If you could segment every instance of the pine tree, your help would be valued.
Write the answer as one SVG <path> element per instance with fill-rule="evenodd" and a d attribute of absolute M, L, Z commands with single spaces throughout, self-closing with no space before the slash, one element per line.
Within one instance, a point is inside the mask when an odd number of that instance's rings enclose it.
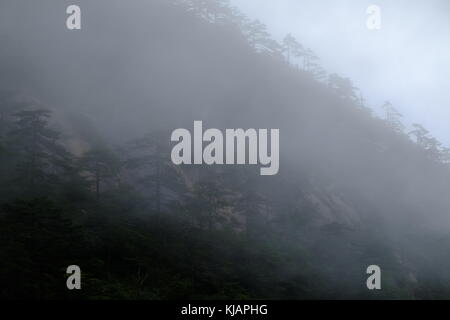
<path fill-rule="evenodd" d="M 341 98 L 343 99 L 354 100 L 356 99 L 355 89 L 356 89 L 353 85 L 351 80 L 348 78 L 344 78 L 336 74 L 330 74 L 329 77 L 328 84 L 330 88 L 331 89 Z"/>
<path fill-rule="evenodd" d="M 237 198 L 234 203 L 235 208 L 240 215 L 244 217 L 245 221 L 245 230 L 247 237 L 251 237 L 255 234 L 254 230 L 256 227 L 258 220 L 260 220 L 266 205 L 266 201 L 261 192 L 258 191 L 257 187 L 258 185 L 255 180 L 252 176 L 247 174 L 248 175 L 244 175 L 238 189 Z"/>
<path fill-rule="evenodd" d="M 303 70 L 307 72 L 311 73 L 316 80 L 322 81 L 326 80 L 327 74 L 327 73 L 323 67 L 319 64 L 320 58 L 310 49 L 307 49 L 303 50 L 301 55 L 303 58 Z"/>
<path fill-rule="evenodd" d="M 127 168 L 137 172 L 139 176 L 138 181 L 146 190 L 150 189 L 153 193 L 152 199 L 155 205 L 155 209 L 157 213 L 161 213 L 162 209 L 173 197 L 178 192 L 183 192 L 184 188 L 184 184 L 180 168 L 174 165 L 170 159 L 170 144 L 165 137 L 168 136 L 163 132 L 159 132 L 155 131 L 142 138 L 130 142 L 126 148 L 130 154 L 124 161 Z"/>
<path fill-rule="evenodd" d="M 450 164 L 450 148 L 446 147 L 442 147 L 440 153 L 440 161 L 445 164 Z"/>
<path fill-rule="evenodd" d="M 228 203 L 226 199 L 227 194 L 219 181 L 215 180 L 206 179 L 202 179 L 195 184 L 193 192 L 193 196 L 194 208 L 199 211 L 197 213 L 203 221 L 207 221 L 207 227 L 208 231 L 212 231 L 217 220 L 219 216 L 220 209 L 222 209 L 226 207 Z"/>
<path fill-rule="evenodd" d="M 393 106 L 389 101 L 387 101 L 383 104 L 382 108 L 385 112 L 385 120 L 391 128 L 398 132 L 403 132 L 404 130 L 404 126 L 401 121 L 402 116 Z"/>
<path fill-rule="evenodd" d="M 409 134 L 415 141 L 420 147 L 424 149 L 429 158 L 439 161 L 441 156 L 441 143 L 435 138 L 430 135 L 429 131 L 419 124 L 416 123 L 412 125 L 414 129 Z"/>
<path fill-rule="evenodd" d="M 0 94 L 0 148 L 5 147 L 7 139 L 7 135 L 11 128 L 12 124 L 14 120 L 14 114 L 20 110 L 26 107 L 25 102 L 20 100 L 13 92 L 7 91 L 1 91 Z"/>
<path fill-rule="evenodd" d="M 280 44 L 276 41 L 271 38 L 269 34 L 265 25 L 259 21 L 257 20 L 244 24 L 243 32 L 251 46 L 256 49 L 257 52 L 266 52 L 273 56 L 277 56 L 281 55 L 282 48 Z"/>
<path fill-rule="evenodd" d="M 37 185 L 60 183 L 69 163 L 71 163 L 71 156 L 59 142 L 60 137 L 60 133 L 50 128 L 48 123 L 51 116 L 51 111 L 43 109 L 37 110 L 27 110 L 21 111 L 15 114 L 16 120 L 13 125 L 13 129 L 9 133 L 9 138 L 17 165 L 16 176 L 16 181 L 25 185 L 31 190 L 38 190 Z"/>
<path fill-rule="evenodd" d="M 304 53 L 304 49 L 302 45 L 290 34 L 288 34 L 283 40 L 282 46 L 282 50 L 286 57 L 287 62 L 290 64 L 296 59 L 302 57 Z"/>
<path fill-rule="evenodd" d="M 119 174 L 121 167 L 120 162 L 118 158 L 112 151 L 107 148 L 102 147 L 98 147 L 90 150 L 83 155 L 80 160 L 80 165 L 83 171 L 88 173 L 90 181 L 94 185 L 96 198 L 98 200 L 100 200 L 102 186 L 108 179 L 117 178 Z"/>

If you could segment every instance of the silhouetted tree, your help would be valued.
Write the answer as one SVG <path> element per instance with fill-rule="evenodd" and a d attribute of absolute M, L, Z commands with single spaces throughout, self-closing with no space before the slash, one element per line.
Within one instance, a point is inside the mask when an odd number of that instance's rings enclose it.
<path fill-rule="evenodd" d="M 266 52 L 274 56 L 280 55 L 282 50 L 281 45 L 276 41 L 271 38 L 269 34 L 265 25 L 259 21 L 257 20 L 244 24 L 243 32 L 251 46 L 255 48 L 257 52 Z"/>
<path fill-rule="evenodd" d="M 312 50 L 308 48 L 304 49 L 302 47 L 301 54 L 298 56 L 303 58 L 303 62 L 302 66 L 303 70 L 312 74 L 315 79 L 321 81 L 325 79 L 327 74 L 325 70 L 319 63 L 319 58 Z"/>
<path fill-rule="evenodd" d="M 173 198 L 177 192 L 182 192 L 184 187 L 184 182 L 182 178 L 181 169 L 172 163 L 170 155 L 171 148 L 166 138 L 167 136 L 165 132 L 152 132 L 144 137 L 130 142 L 126 148 L 130 154 L 125 161 L 125 165 L 127 168 L 138 172 L 139 177 L 138 182 L 146 188 L 150 188 L 154 194 L 153 198 L 156 212 L 160 213 L 167 199 Z"/>
<path fill-rule="evenodd" d="M 5 145 L 8 133 L 11 129 L 11 127 L 14 120 L 14 114 L 26 107 L 26 103 L 24 101 L 20 101 L 17 96 L 13 92 L 9 91 L 0 91 L 0 147 Z"/>
<path fill-rule="evenodd" d="M 382 107 L 385 112 L 385 119 L 389 126 L 393 129 L 398 132 L 403 132 L 404 130 L 404 126 L 401 121 L 402 116 L 394 107 L 389 101 L 386 101 L 383 105 Z"/>
<path fill-rule="evenodd" d="M 304 70 L 310 72 L 317 64 L 319 60 L 318 56 L 310 49 L 308 48 L 304 50 L 303 55 L 304 58 L 303 65 Z"/>
<path fill-rule="evenodd" d="M 245 221 L 245 231 L 248 237 L 252 237 L 255 233 L 256 226 L 258 221 L 262 219 L 261 217 L 266 205 L 266 200 L 261 193 L 258 191 L 257 186 L 255 179 L 248 175 L 246 175 L 243 180 L 240 184 L 238 188 L 239 192 L 236 193 L 237 197 L 234 202 L 235 209 L 238 213 L 244 217 Z"/>
<path fill-rule="evenodd" d="M 304 49 L 302 45 L 290 34 L 288 34 L 283 40 L 282 46 L 282 50 L 286 57 L 287 61 L 289 64 L 295 59 L 297 59 L 303 56 Z"/>
<path fill-rule="evenodd" d="M 216 23 L 223 22 L 227 22 L 229 21 L 232 14 L 232 13 L 229 0 L 210 0 L 208 4 L 208 10 L 212 19 L 212 21 Z"/>
<path fill-rule="evenodd" d="M 219 215 L 220 211 L 231 205 L 231 191 L 224 186 L 223 181 L 219 174 L 214 173 L 210 171 L 207 172 L 211 172 L 211 176 L 200 178 L 193 186 L 193 187 L 189 193 L 186 205 L 191 214 L 198 220 L 201 226 L 204 226 L 206 221 L 207 230 L 212 231 L 216 222 L 220 218 Z"/>
<path fill-rule="evenodd" d="M 21 111 L 15 114 L 16 120 L 13 125 L 13 129 L 9 133 L 9 138 L 11 142 L 14 155 L 17 165 L 17 181 L 22 182 L 32 189 L 38 185 L 51 182 L 57 182 L 64 172 L 71 164 L 71 156 L 59 142 L 60 133 L 48 127 L 48 122 L 51 115 L 51 111 L 43 109 L 37 110 L 27 110 Z"/>
<path fill-rule="evenodd" d="M 95 190 L 96 198 L 98 200 L 100 199 L 102 184 L 108 179 L 117 177 L 120 171 L 120 162 L 116 155 L 112 151 L 107 148 L 98 147 L 92 149 L 84 154 L 83 155 L 80 160 L 80 164 L 82 169 L 88 173 L 90 180 L 94 186 Z"/>
<path fill-rule="evenodd" d="M 440 159 L 442 163 L 446 164 L 450 164 L 450 148 L 446 147 L 442 147 L 440 151 Z"/>
<path fill-rule="evenodd" d="M 438 140 L 430 135 L 429 131 L 419 124 L 416 123 L 412 125 L 414 129 L 408 135 L 412 136 L 416 143 L 425 150 L 427 154 L 430 158 L 435 160 L 439 160 L 441 152 L 440 150 L 441 144 Z"/>
<path fill-rule="evenodd" d="M 340 98 L 352 100 L 356 99 L 355 89 L 356 89 L 353 85 L 351 80 L 348 78 L 344 78 L 336 74 L 330 74 L 329 77 L 329 86 Z"/>
<path fill-rule="evenodd" d="M 214 23 L 224 22 L 229 20 L 232 14 L 231 8 L 228 0 L 183 0 L 178 2 L 187 6 L 188 10 L 193 12 L 199 17 L 209 22 Z"/>

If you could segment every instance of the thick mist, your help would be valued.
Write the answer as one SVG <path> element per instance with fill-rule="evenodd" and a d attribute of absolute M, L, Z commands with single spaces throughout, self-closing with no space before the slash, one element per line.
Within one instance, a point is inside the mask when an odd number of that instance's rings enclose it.
<path fill-rule="evenodd" d="M 207 21 L 185 6 L 162 0 L 124 2 L 119 0 L 77 1 L 82 10 L 82 30 L 69 32 L 65 27 L 67 1 L 39 1 L 30 5 L 29 1 L 13 0 L 0 3 L 0 87 L 34 99 L 55 112 L 51 124 L 64 132 L 63 140 L 73 154 L 79 155 L 99 145 L 115 150 L 150 132 L 163 132 L 157 139 L 165 147 L 170 148 L 170 133 L 179 128 L 193 129 L 194 121 L 201 120 L 206 128 L 275 128 L 280 130 L 280 162 L 278 175 L 261 177 L 256 167 L 235 166 L 221 167 L 195 166 L 180 169 L 187 186 L 206 180 L 223 182 L 224 190 L 246 195 L 251 191 L 263 199 L 250 207 L 258 209 L 256 233 L 278 236 L 270 249 L 277 252 L 306 251 L 298 265 L 273 262 L 277 281 L 293 281 L 303 263 L 313 270 L 313 274 L 328 284 L 327 297 L 359 297 L 361 287 L 353 275 L 386 254 L 386 268 L 394 280 L 399 277 L 412 288 L 405 297 L 420 287 L 417 283 L 450 265 L 450 259 L 444 255 L 436 267 L 433 260 L 444 252 L 435 243 L 447 240 L 450 223 L 449 172 L 448 163 L 433 158 L 404 132 L 398 132 L 371 107 L 390 99 L 410 122 L 425 123 L 436 136 L 443 137 L 448 133 L 444 123 L 448 101 L 445 88 L 448 63 L 447 46 L 439 41 L 449 26 L 444 23 L 432 39 L 429 34 L 434 28 L 426 23 L 423 32 L 401 34 L 407 28 L 420 28 L 420 12 L 438 24 L 443 14 L 430 9 L 405 4 L 405 26 L 386 12 L 386 24 L 379 34 L 366 34 L 363 2 L 356 7 L 348 1 L 341 5 L 294 3 L 304 16 L 311 12 L 325 12 L 310 26 L 304 19 L 295 24 L 295 15 L 284 19 L 285 11 L 295 5 L 289 2 L 273 2 L 280 11 L 273 11 L 271 6 L 243 0 L 232 1 L 252 18 L 262 17 L 278 41 L 283 33 L 291 33 L 319 54 L 327 71 L 351 76 L 369 102 L 362 106 L 357 99 L 340 96 L 326 80 L 316 79 L 312 73 L 288 63 L 283 54 L 256 50 L 236 23 Z M 220 214 L 233 216 L 209 224 L 209 228 L 241 230 L 244 213 L 228 205 Z M 158 204 L 158 211 L 165 210 L 170 217 L 185 212 L 181 195 L 172 189 L 161 193 L 176 201 Z M 145 170 L 130 174 L 125 168 L 118 180 L 108 184 L 111 189 L 125 181 L 131 185 L 146 174 Z M 401 3 L 396 7 L 381 3 L 384 11 L 403 12 Z M 326 21 L 332 24 L 346 21 L 331 33 Z M 310 286 L 307 281 L 300 297 L 308 297 Z M 356 11 L 362 11 L 357 21 L 346 18 Z M 346 284 L 349 289 L 341 294 L 334 290 Z M 145 195 L 151 190 L 145 186 L 136 189 Z M 328 21 L 329 12 L 343 13 Z M 403 287 L 393 280 L 401 296 Z M 433 48 L 435 43 L 441 44 L 429 53 L 425 48 Z M 140 203 L 128 200 L 132 209 Z M 126 158 L 128 151 L 122 151 L 119 158 Z M 287 288 L 281 296 L 290 297 Z M 243 187 L 242 178 L 250 176 Z M 203 194 L 214 194 L 209 188 Z M 355 32 L 350 27 L 359 24 Z"/>
<path fill-rule="evenodd" d="M 450 30 L 448 2 L 442 1 L 417 1 L 413 3 L 406 1 L 316 1 L 312 2 L 287 0 L 278 2 L 247 0 L 236 0 L 232 2 L 253 18 L 262 20 L 267 24 L 270 32 L 278 39 L 282 39 L 287 33 L 291 33 L 315 50 L 328 70 L 351 77 L 371 106 L 378 112 L 382 112 L 380 106 L 389 99 L 403 115 L 407 124 L 420 122 L 444 143 L 449 146 L 448 106 L 450 102 L 446 93 L 446 80 L 450 72 L 448 37 Z M 371 31 L 366 26 L 366 21 L 369 16 L 366 12 L 367 8 L 374 4 L 381 8 L 381 30 Z"/>

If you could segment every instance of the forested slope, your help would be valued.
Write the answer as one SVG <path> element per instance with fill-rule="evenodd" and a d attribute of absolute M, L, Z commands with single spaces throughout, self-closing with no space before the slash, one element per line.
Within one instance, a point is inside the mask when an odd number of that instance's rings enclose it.
<path fill-rule="evenodd" d="M 46 0 L 33 12 L 26 11 L 27 1 L 11 1 L 0 4 L 0 36 L 4 49 L 0 53 L 1 116 L 0 245 L 0 296 L 6 298 L 137 298 L 142 299 L 219 298 L 448 298 L 450 294 L 447 250 L 450 212 L 448 153 L 420 124 L 409 135 L 402 127 L 394 107 L 387 103 L 385 120 L 374 116 L 349 79 L 333 74 L 327 75 L 313 52 L 288 35 L 282 43 L 272 40 L 261 23 L 251 21 L 222 1 L 135 1 L 124 4 L 120 1 L 80 1 L 83 12 L 83 30 L 69 33 L 61 23 L 66 4 Z M 202 120 L 207 128 L 280 128 L 280 172 L 277 176 L 262 177 L 255 166 L 174 166 L 170 160 L 170 134 L 175 128 L 192 128 L 194 120 Z M 79 264 L 84 274 L 83 291 L 72 293 L 65 288 L 65 266 Z M 366 287 L 366 266 L 375 264 L 383 269 L 383 291 L 370 293 Z"/>

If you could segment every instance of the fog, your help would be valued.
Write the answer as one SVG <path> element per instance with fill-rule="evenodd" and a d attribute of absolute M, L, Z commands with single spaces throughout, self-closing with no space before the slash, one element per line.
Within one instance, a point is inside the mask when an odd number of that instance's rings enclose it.
<path fill-rule="evenodd" d="M 409 124 L 417 122 L 421 123 L 446 145 L 450 145 L 450 128 L 448 120 L 450 116 L 450 100 L 447 83 L 450 72 L 449 42 L 448 37 L 450 33 L 450 8 L 448 2 L 439 0 L 425 1 L 357 1 L 351 0 L 329 1 L 324 0 L 310 1 L 283 0 L 279 1 L 233 0 L 233 4 L 240 8 L 248 15 L 265 23 L 274 37 L 281 40 L 287 33 L 291 33 L 302 43 L 316 51 L 326 69 L 352 78 L 372 107 L 378 111 L 385 100 L 390 100 L 405 117 L 405 122 Z M 370 30 L 366 27 L 367 9 L 372 4 L 380 6 L 382 23 L 381 30 Z"/>
<path fill-rule="evenodd" d="M 27 290 L 28 277 L 17 281 L 20 268 L 41 286 L 46 298 L 70 297 L 69 293 L 46 284 L 38 273 L 42 269 L 57 284 L 59 268 L 68 260 L 82 262 L 93 276 L 81 298 L 199 299 L 402 298 L 449 298 L 450 242 L 449 153 L 420 130 L 409 136 L 410 123 L 420 122 L 442 141 L 450 144 L 446 90 L 449 67 L 447 2 L 429 2 L 415 6 L 403 1 L 378 3 L 382 10 L 382 30 L 370 31 L 365 27 L 367 1 L 316 2 L 235 0 L 248 19 L 216 1 L 117 0 L 77 1 L 82 11 L 82 30 L 66 30 L 68 1 L 3 0 L 0 4 L 1 167 L 0 232 L 9 249 L 0 250 L 0 260 L 9 262 L 0 272 L 6 288 L 18 297 L 41 297 L 39 290 Z M 201 121 L 204 129 L 275 129 L 278 143 L 275 174 L 261 177 L 258 165 L 186 165 L 171 162 L 171 134 L 182 127 L 185 137 L 194 130 L 194 121 Z M 266 36 L 263 28 L 250 22 L 258 17 L 280 43 L 287 32 L 320 55 L 322 65 L 328 72 L 351 78 L 367 99 L 366 105 L 341 77 L 320 78 L 316 72 L 319 66 L 295 65 L 286 56 L 286 50 Z M 365 281 L 367 265 L 380 265 L 386 275 L 385 292 L 367 291 Z M 405 116 L 408 129 L 400 129 L 395 117 L 386 119 L 378 107 L 387 99 Z M 66 219 L 55 226 L 47 221 L 47 213 Z M 30 258 L 21 265 L 20 254 Z M 59 242 L 45 237 L 60 237 Z"/>

